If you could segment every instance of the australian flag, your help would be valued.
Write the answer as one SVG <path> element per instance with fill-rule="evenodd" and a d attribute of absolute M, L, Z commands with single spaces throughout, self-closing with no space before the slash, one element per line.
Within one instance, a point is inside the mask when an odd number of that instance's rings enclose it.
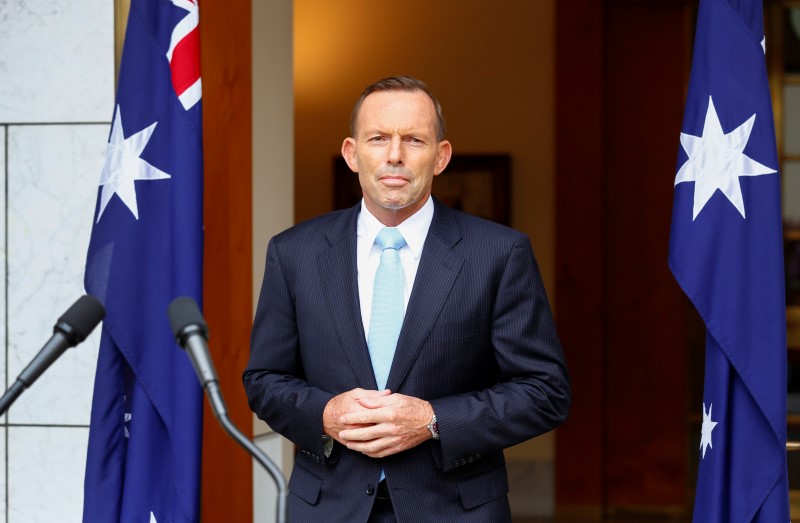
<path fill-rule="evenodd" d="M 188 358 L 176 345 L 168 323 L 167 306 L 177 296 L 189 296 L 200 302 L 202 278 L 203 230 L 201 91 L 199 68 L 199 20 L 197 0 L 132 0 L 120 66 L 118 87 L 104 169 L 100 177 L 98 197 L 85 274 L 85 289 L 104 303 L 106 308 L 94 389 L 85 480 L 84 522 L 182 523 L 199 521 L 202 426 L 202 391 Z"/>
<path fill-rule="evenodd" d="M 699 466 L 693 519 L 694 523 L 789 522 L 789 512 L 786 452 L 786 363 L 787 359 L 780 182 L 772 112 L 766 70 L 762 0 L 700 0 L 695 45 L 675 179 L 669 262 L 673 275 L 697 309 L 706 326 L 706 360 L 703 404 L 694 406 L 702 416 Z"/>

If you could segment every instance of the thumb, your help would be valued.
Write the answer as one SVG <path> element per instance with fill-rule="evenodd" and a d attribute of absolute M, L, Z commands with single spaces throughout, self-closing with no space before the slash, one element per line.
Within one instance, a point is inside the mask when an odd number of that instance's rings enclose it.
<path fill-rule="evenodd" d="M 385 405 L 385 398 L 388 398 L 392 394 L 390 390 L 387 389 L 382 391 L 371 391 L 375 394 L 366 395 L 358 398 L 358 402 L 365 408 L 376 408 L 381 407 Z"/>

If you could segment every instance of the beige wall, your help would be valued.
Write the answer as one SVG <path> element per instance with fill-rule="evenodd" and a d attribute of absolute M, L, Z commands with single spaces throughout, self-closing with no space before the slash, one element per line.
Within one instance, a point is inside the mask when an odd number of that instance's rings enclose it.
<path fill-rule="evenodd" d="M 377 3 L 364 0 L 295 0 L 294 38 L 295 48 L 295 215 L 298 221 L 329 211 L 332 205 L 332 158 L 339 153 L 342 139 L 348 134 L 349 110 L 363 87 L 381 77 L 400 74 L 416 76 L 425 81 L 443 104 L 448 130 L 455 153 L 510 153 L 512 157 L 512 226 L 530 234 L 551 299 L 554 293 L 554 0 L 503 0 L 492 2 L 453 0 L 410 0 L 394 3 Z"/>

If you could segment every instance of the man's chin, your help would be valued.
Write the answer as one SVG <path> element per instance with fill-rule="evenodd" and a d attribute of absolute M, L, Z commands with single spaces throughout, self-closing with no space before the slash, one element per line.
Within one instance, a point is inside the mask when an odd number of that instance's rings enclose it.
<path fill-rule="evenodd" d="M 381 203 L 381 207 L 387 210 L 398 211 L 407 208 L 413 204 L 408 202 L 404 202 L 386 201 L 388 202 Z"/>
<path fill-rule="evenodd" d="M 400 221 L 405 218 L 413 214 L 423 206 L 429 196 L 425 194 L 424 198 L 412 200 L 408 198 L 386 198 L 367 200 L 367 207 L 370 211 L 374 215 L 380 219 L 379 213 L 383 213 L 388 217 L 389 215 L 400 218 Z"/>

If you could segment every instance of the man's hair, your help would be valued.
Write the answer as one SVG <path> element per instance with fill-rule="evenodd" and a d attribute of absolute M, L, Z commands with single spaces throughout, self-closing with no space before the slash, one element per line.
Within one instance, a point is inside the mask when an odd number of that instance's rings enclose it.
<path fill-rule="evenodd" d="M 434 105 L 436 113 L 436 137 L 438 142 L 444 139 L 446 128 L 441 106 L 439 102 L 424 83 L 416 78 L 403 76 L 384 78 L 366 87 L 356 102 L 351 115 L 350 126 L 351 137 L 355 137 L 356 127 L 356 120 L 361 107 L 365 98 L 371 94 L 376 92 L 395 91 L 404 91 L 408 92 L 421 91 L 428 95 Z"/>

